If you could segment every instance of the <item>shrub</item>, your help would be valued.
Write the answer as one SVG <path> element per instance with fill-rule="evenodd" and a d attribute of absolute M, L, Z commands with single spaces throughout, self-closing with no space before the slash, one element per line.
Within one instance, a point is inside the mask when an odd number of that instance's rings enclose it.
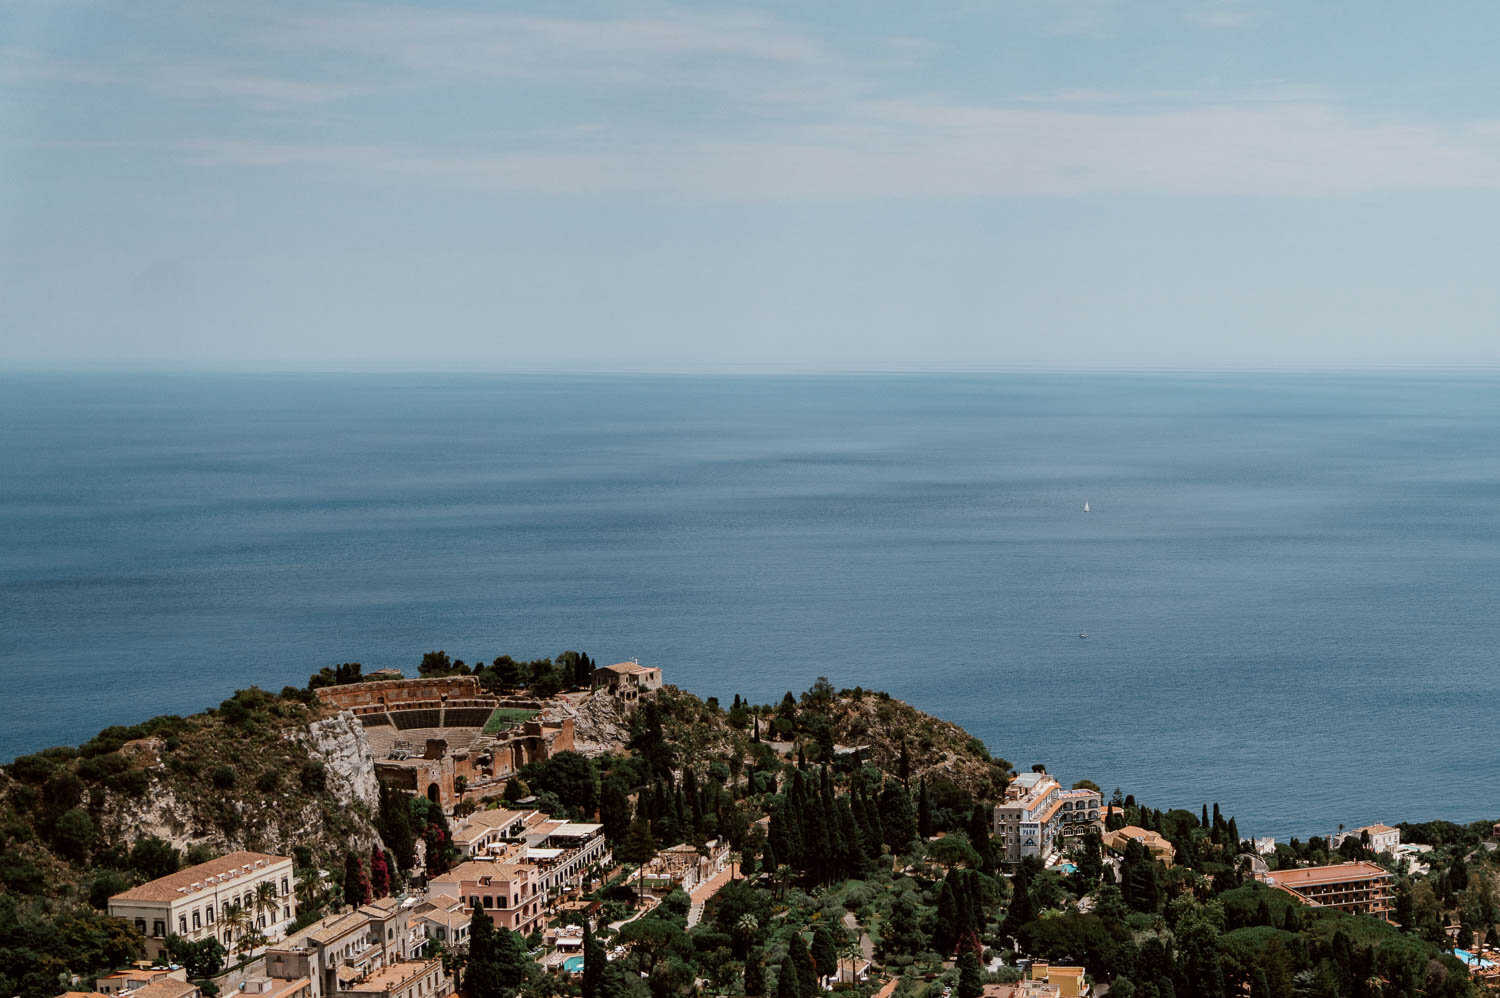
<path fill-rule="evenodd" d="M 309 793 L 321 794 L 326 788 L 326 769 L 321 761 L 309 760 L 302 764 L 299 773 L 299 779 L 302 786 Z"/>
<path fill-rule="evenodd" d="M 235 769 L 227 765 L 216 767 L 211 776 L 211 781 L 216 788 L 223 790 L 230 790 L 236 785 L 237 777 Z"/>

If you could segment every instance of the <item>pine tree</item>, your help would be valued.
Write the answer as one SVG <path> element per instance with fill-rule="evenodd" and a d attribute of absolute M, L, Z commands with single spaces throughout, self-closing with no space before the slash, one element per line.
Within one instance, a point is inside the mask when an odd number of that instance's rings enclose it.
<path fill-rule="evenodd" d="M 887 928 L 882 934 L 882 944 L 887 953 L 902 954 L 915 954 L 922 948 L 924 941 L 921 934 L 918 918 L 918 911 L 909 894 L 902 891 L 893 902 L 891 917 Z"/>

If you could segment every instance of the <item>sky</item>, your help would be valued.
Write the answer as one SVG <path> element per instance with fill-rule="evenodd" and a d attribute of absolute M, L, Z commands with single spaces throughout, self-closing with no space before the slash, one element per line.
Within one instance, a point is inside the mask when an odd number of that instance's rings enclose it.
<path fill-rule="evenodd" d="M 493 3 L 0 0 L 0 369 L 564 371 L 775 371 L 1491 367 L 1500 363 L 1500 287 L 1493 252 L 1500 214 L 1500 13 L 1495 3 L 1006 0 L 940 3 Z"/>

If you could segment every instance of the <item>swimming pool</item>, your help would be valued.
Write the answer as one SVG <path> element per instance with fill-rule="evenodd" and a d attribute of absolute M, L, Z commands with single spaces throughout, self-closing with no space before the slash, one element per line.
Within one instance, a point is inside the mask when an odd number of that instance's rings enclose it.
<path fill-rule="evenodd" d="M 584 965 L 584 958 L 581 956 L 572 956 L 564 959 L 563 966 L 566 972 L 577 974 L 582 973 Z"/>
<path fill-rule="evenodd" d="M 1467 951 L 1460 949 L 1454 949 L 1453 953 L 1468 966 L 1480 969 L 1489 969 L 1495 967 L 1495 963 L 1489 960 L 1477 957 Z"/>

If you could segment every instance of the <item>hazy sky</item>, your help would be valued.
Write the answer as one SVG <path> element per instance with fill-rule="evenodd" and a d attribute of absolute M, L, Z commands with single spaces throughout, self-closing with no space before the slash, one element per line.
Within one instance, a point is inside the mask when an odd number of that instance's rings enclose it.
<path fill-rule="evenodd" d="M 0 365 L 291 369 L 672 370 L 1459 365 L 1500 363 L 1500 5 L 1468 3 L 996 0 L 975 3 L 535 4 L 0 0 Z"/>

